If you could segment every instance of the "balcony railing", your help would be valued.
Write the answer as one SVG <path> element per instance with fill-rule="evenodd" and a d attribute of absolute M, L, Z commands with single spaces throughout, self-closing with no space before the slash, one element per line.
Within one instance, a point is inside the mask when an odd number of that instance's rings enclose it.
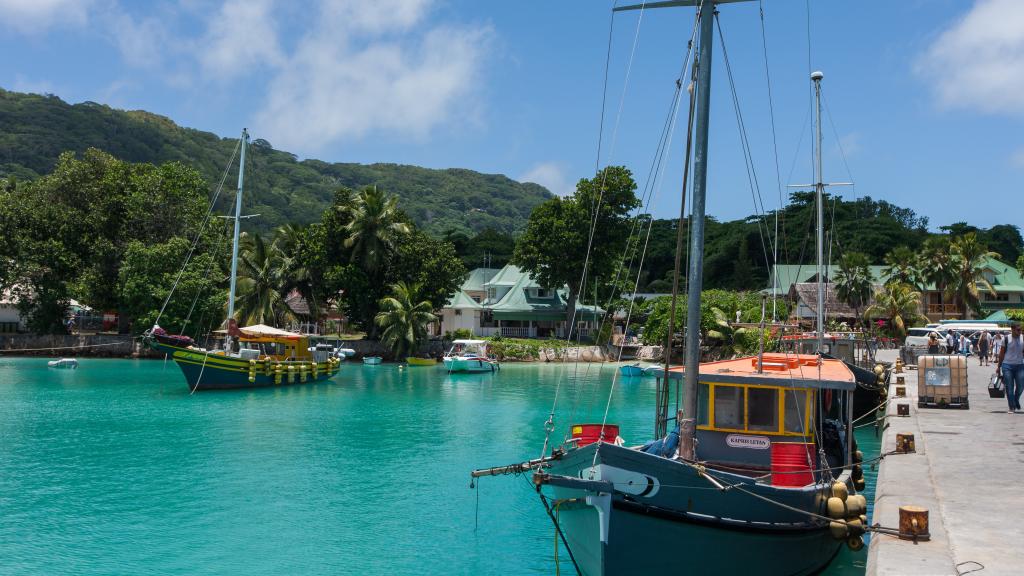
<path fill-rule="evenodd" d="M 962 313 L 956 304 L 941 304 L 929 303 L 927 307 L 927 314 L 933 314 L 950 315 L 961 316 Z"/>

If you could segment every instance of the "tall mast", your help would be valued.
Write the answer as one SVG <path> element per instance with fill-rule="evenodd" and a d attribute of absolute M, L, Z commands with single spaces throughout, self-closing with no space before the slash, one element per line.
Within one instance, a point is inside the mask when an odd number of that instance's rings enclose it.
<path fill-rule="evenodd" d="M 234 225 L 233 243 L 231 269 L 228 314 L 228 319 L 233 318 L 235 309 L 235 299 L 239 248 L 240 226 L 244 178 L 245 157 L 249 136 L 246 129 L 243 129 L 241 140 L 241 147 L 237 189 L 235 206 Z"/>
<path fill-rule="evenodd" d="M 823 213 L 823 193 L 825 185 L 823 181 L 822 158 L 821 96 L 821 82 L 824 74 L 820 71 L 815 71 L 810 75 L 815 87 L 816 111 L 815 165 L 815 179 L 817 222 L 817 258 L 816 262 L 817 270 L 817 354 L 823 353 L 824 345 L 824 309 L 825 279 L 823 275 L 824 228 Z"/>

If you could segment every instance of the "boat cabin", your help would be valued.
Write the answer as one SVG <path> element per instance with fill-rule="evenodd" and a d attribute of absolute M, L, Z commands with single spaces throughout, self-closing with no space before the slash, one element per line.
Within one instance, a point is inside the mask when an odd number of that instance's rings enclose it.
<path fill-rule="evenodd" d="M 314 360 L 315 353 L 310 351 L 310 344 L 309 337 L 260 324 L 239 328 L 237 355 L 231 355 L 246 360 L 258 360 L 269 359 L 279 361 L 310 361 Z M 324 359 L 318 361 L 325 361 L 328 353 L 324 352 Z"/>
<path fill-rule="evenodd" d="M 737 471 L 758 474 L 774 469 L 779 450 L 810 455 L 816 462 L 819 440 L 832 466 L 846 463 L 845 431 L 850 401 L 844 392 L 852 392 L 856 386 L 854 375 L 842 361 L 810 355 L 784 354 L 765 354 L 762 360 L 751 357 L 702 364 L 698 388 L 697 441 L 696 453 L 700 461 Z M 669 370 L 669 378 L 682 379 L 685 371 L 682 366 Z"/>
<path fill-rule="evenodd" d="M 447 355 L 449 356 L 470 357 L 474 357 L 487 358 L 487 340 L 456 339 L 451 343 L 453 344 Z"/>

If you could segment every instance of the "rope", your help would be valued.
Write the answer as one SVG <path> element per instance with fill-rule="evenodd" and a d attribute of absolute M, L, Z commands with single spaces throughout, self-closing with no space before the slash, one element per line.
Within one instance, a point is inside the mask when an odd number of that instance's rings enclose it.
<path fill-rule="evenodd" d="M 209 357 L 209 351 L 204 356 L 204 360 L 201 369 L 200 373 L 196 381 L 196 385 L 192 389 L 190 392 L 190 397 L 197 390 L 199 385 L 201 381 L 202 376 L 205 370 L 205 366 Z"/>
<path fill-rule="evenodd" d="M 771 126 L 777 189 L 779 198 L 779 208 L 775 214 L 775 223 L 772 264 L 777 264 L 778 260 L 779 232 L 779 217 L 783 210 L 783 200 L 776 130 L 774 112 L 772 88 L 768 58 L 768 52 L 766 39 L 764 2 L 759 0 L 760 24 L 765 71 Z M 777 300 L 778 278 L 773 272 L 772 277 L 772 295 L 773 299 L 772 316 L 773 322 L 777 321 L 776 298 Z"/>
<path fill-rule="evenodd" d="M 241 145 L 241 139 L 240 139 L 233 152 L 226 166 L 222 175 L 221 180 L 210 203 L 210 207 L 203 221 L 198 230 L 184 262 L 176 277 L 171 289 L 168 294 L 154 322 L 155 326 L 159 321 L 167 306 L 202 236 L 202 233 L 209 221 L 215 209 L 216 203 L 222 190 L 228 174 L 231 165 Z"/>

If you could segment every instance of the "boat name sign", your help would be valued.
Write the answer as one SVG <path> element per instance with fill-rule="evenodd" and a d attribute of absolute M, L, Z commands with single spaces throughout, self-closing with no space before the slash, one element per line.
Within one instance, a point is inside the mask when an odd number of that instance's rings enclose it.
<path fill-rule="evenodd" d="M 737 434 L 729 434 L 726 438 L 726 442 L 728 446 L 736 448 L 743 448 L 763 450 L 770 448 L 771 442 L 769 438 L 765 436 L 753 436 Z"/>

